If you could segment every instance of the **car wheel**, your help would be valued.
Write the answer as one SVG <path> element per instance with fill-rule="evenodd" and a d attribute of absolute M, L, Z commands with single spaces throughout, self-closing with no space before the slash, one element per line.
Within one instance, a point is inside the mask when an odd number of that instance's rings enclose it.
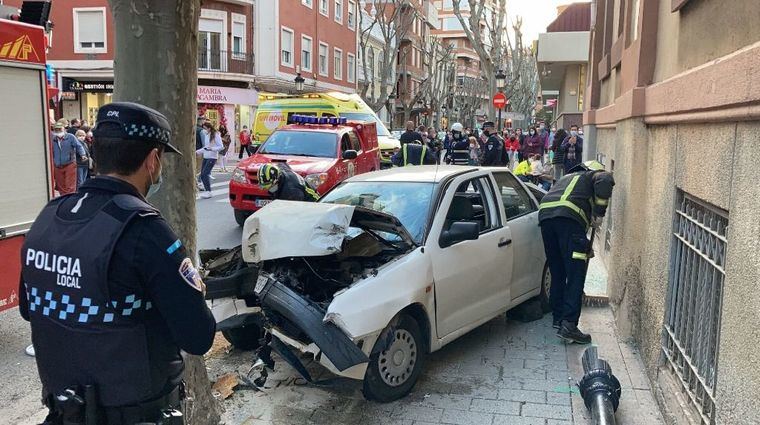
<path fill-rule="evenodd" d="M 373 350 L 364 380 L 363 391 L 365 398 L 381 402 L 389 402 L 403 397 L 409 393 L 418 379 L 423 367 L 426 354 L 424 337 L 418 322 L 409 315 L 402 314 L 395 325 L 391 329 L 393 334 L 391 343 L 382 338 L 377 341 Z M 378 350 L 377 344 L 389 344 L 385 350 Z"/>
<path fill-rule="evenodd" d="M 245 351 L 256 349 L 260 346 L 260 339 L 263 335 L 262 329 L 258 326 L 254 324 L 249 324 L 242 327 L 223 330 L 222 333 L 226 340 L 232 344 L 236 348 Z"/>
<path fill-rule="evenodd" d="M 235 211 L 234 209 L 234 216 L 236 221 L 239 226 L 243 226 L 246 220 L 250 215 L 250 213 L 246 211 L 236 209 Z"/>
<path fill-rule="evenodd" d="M 551 280 L 551 273 L 549 269 L 548 264 L 546 264 L 543 270 L 541 282 L 541 291 L 539 296 L 543 313 L 548 313 L 552 311 L 552 308 L 550 300 Z"/>

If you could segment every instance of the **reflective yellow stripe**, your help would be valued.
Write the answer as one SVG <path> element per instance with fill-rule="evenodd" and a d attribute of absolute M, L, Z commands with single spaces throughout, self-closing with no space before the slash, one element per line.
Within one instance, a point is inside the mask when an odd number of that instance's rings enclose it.
<path fill-rule="evenodd" d="M 424 144 L 422 147 L 422 152 L 420 160 L 420 164 L 418 165 L 423 165 L 427 147 Z"/>
<path fill-rule="evenodd" d="M 608 204 L 608 199 L 598 198 L 600 197 L 595 197 L 595 204 L 599 206 L 607 206 Z"/>
<path fill-rule="evenodd" d="M 577 252 L 573 252 L 572 255 L 572 259 L 577 260 L 587 260 L 588 258 L 586 253 Z"/>
<path fill-rule="evenodd" d="M 315 200 L 319 200 L 319 194 L 314 190 L 307 186 L 306 188 L 305 186 L 305 191 L 312 196 Z"/>
<path fill-rule="evenodd" d="M 580 177 L 579 175 L 575 175 L 571 181 L 568 185 L 560 199 L 561 200 L 543 203 L 540 205 L 540 209 L 546 209 L 560 207 L 566 207 L 570 209 L 579 215 L 587 226 L 590 224 L 583 210 L 572 202 L 567 200 L 572 192 Z"/>
<path fill-rule="evenodd" d="M 407 166 L 408 164 L 408 158 L 407 149 L 408 143 L 403 145 L 403 153 L 404 161 L 403 166 Z"/>

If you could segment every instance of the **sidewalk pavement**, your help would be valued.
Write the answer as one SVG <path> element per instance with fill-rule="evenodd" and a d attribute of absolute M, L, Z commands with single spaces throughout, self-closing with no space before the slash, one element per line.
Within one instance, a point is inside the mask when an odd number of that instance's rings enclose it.
<path fill-rule="evenodd" d="M 501 316 L 476 329 L 429 356 L 422 377 L 409 396 L 386 405 L 363 400 L 360 381 L 345 380 L 321 387 L 308 384 L 286 363 L 276 358 L 275 372 L 271 373 L 264 392 L 240 387 L 225 403 L 224 423 L 229 425 L 300 424 L 371 424 L 429 425 L 433 424 L 484 425 L 551 425 L 590 424 L 591 420 L 575 385 L 583 374 L 580 358 L 586 346 L 566 345 L 557 338 L 549 314 L 541 320 L 529 323 L 514 322 Z M 636 348 L 618 337 L 610 308 L 584 308 L 580 326 L 591 333 L 602 357 L 609 362 L 622 385 L 622 397 L 617 416 L 618 423 L 628 425 L 656 425 L 664 423 L 651 393 L 649 383 Z M 220 350 L 206 361 L 213 379 L 229 372 L 246 373 L 251 364 L 252 354 L 235 350 L 229 353 Z M 310 365 L 309 370 L 317 380 L 332 377 L 318 366 Z"/>

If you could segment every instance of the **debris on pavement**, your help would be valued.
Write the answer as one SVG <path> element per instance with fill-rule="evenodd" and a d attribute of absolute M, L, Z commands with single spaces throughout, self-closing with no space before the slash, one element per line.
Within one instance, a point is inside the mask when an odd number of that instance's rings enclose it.
<path fill-rule="evenodd" d="M 238 377 L 236 373 L 228 373 L 218 378 L 212 387 L 212 391 L 215 397 L 222 400 L 226 399 L 234 393 L 234 389 L 239 383 Z"/>

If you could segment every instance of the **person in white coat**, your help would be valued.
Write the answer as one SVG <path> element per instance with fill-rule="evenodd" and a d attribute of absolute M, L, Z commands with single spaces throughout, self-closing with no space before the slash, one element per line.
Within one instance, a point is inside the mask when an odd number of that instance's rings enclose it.
<path fill-rule="evenodd" d="M 201 155 L 203 159 L 199 178 L 202 184 L 204 192 L 199 196 L 206 199 L 212 197 L 210 179 L 211 172 L 218 158 L 218 153 L 224 148 L 220 134 L 210 122 L 204 124 L 203 144 L 203 148 L 196 151 L 196 154 Z"/>

